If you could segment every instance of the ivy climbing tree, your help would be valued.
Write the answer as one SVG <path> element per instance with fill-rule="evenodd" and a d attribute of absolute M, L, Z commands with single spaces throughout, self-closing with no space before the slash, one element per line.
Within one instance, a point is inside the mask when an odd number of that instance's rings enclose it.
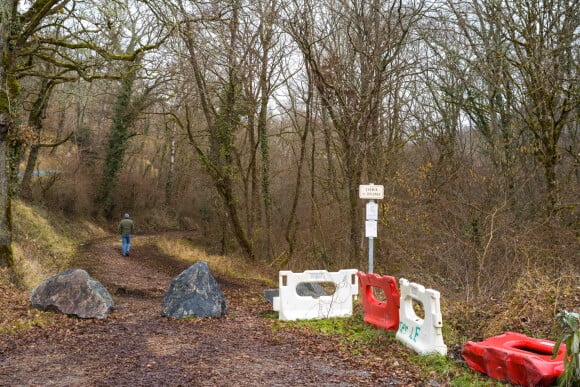
<path fill-rule="evenodd" d="M 113 108 L 113 113 L 103 170 L 94 199 L 97 209 L 102 211 L 106 218 L 112 218 L 115 207 L 114 198 L 119 173 L 122 169 L 126 152 L 131 138 L 136 135 L 137 131 L 133 129 L 133 125 L 143 111 L 156 99 L 152 98 L 152 92 L 165 80 L 164 76 L 160 75 L 161 71 L 154 71 L 154 66 L 150 63 L 144 64 L 146 53 L 159 47 L 169 35 L 168 30 L 157 25 L 155 16 L 151 13 L 149 8 L 140 5 L 134 4 L 129 0 L 123 0 L 113 3 L 107 3 L 107 7 L 102 10 L 98 20 L 92 21 L 96 25 L 102 25 L 109 48 L 118 58 L 125 58 L 117 71 L 120 79 L 119 87 Z M 147 67 L 147 71 L 152 75 L 146 79 L 141 74 L 143 67 Z M 142 42 L 150 43 L 144 46 Z"/>

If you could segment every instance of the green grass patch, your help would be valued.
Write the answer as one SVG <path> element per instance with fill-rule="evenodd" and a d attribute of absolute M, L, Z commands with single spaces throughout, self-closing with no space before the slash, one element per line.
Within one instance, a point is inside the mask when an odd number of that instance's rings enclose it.
<path fill-rule="evenodd" d="M 354 315 L 346 318 L 335 318 L 289 321 L 280 321 L 279 325 L 290 328 L 307 329 L 313 332 L 328 335 L 340 337 L 344 344 L 348 344 L 350 347 L 355 346 L 378 346 L 383 345 L 387 342 L 391 342 L 395 340 L 394 333 L 379 329 L 376 329 L 372 326 L 364 322 L 361 316 Z"/>
<path fill-rule="evenodd" d="M 454 359 L 448 356 L 444 356 L 437 354 L 432 354 L 424 356 L 414 355 L 408 357 L 411 361 L 420 367 L 426 379 L 432 378 L 439 381 L 446 381 L 447 385 L 457 387 L 479 386 L 481 387 L 504 386 L 508 386 L 511 384 L 506 384 L 500 381 L 492 379 L 475 371 L 472 370 L 463 363 L 459 363 Z"/>
<path fill-rule="evenodd" d="M 506 384 L 499 381 L 492 380 L 483 376 L 467 373 L 465 373 L 453 379 L 449 382 L 449 386 L 458 387 L 500 387 L 511 386 L 510 384 Z"/>

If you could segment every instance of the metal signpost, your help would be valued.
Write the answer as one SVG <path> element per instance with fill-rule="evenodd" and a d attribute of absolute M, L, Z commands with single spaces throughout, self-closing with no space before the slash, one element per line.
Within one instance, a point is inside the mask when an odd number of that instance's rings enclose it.
<path fill-rule="evenodd" d="M 374 199 L 380 200 L 384 198 L 384 186 L 380 185 L 371 184 L 367 185 L 359 185 L 359 197 L 362 199 L 370 199 L 366 206 L 366 212 L 365 235 L 369 240 L 369 265 L 368 272 L 373 274 L 373 258 L 374 248 L 373 244 L 374 240 L 377 236 L 378 206 Z"/>

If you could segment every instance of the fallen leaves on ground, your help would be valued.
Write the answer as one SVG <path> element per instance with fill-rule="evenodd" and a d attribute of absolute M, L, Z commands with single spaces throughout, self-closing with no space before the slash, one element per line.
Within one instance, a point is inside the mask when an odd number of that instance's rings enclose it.
<path fill-rule="evenodd" d="M 121 385 L 194 385 L 198 386 L 231 385 L 341 385 L 422 386 L 417 367 L 406 361 L 404 354 L 395 361 L 391 359 L 403 350 L 397 345 L 387 348 L 361 349 L 354 351 L 342 342 L 340 337 L 319 334 L 305 329 L 272 329 L 277 320 L 267 316 L 271 311 L 271 306 L 262 296 L 265 285 L 247 280 L 216 275 L 228 302 L 228 315 L 218 319 L 168 319 L 160 315 L 163 295 L 172 278 L 190 265 L 163 254 L 153 244 L 153 240 L 142 238 L 132 247 L 131 257 L 121 257 L 115 238 L 98 240 L 85 245 L 77 264 L 105 285 L 114 298 L 116 310 L 105 320 L 83 320 L 54 313 L 30 310 L 27 292 L 5 286 L 0 288 L 0 385 L 93 385 L 98 386 Z M 9 329 L 17 323 L 20 329 Z"/>

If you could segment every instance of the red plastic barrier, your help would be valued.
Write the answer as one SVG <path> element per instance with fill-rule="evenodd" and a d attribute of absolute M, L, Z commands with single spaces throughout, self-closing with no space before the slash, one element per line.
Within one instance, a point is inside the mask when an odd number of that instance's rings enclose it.
<path fill-rule="evenodd" d="M 359 279 L 359 285 L 362 303 L 364 311 L 364 321 L 376 327 L 385 329 L 391 331 L 397 331 L 399 328 L 399 317 L 400 295 L 395 278 L 390 276 L 381 276 L 371 273 L 367 274 L 359 271 L 357 275 Z M 375 298 L 372 287 L 381 288 L 385 295 L 385 301 L 380 301 Z"/>
<path fill-rule="evenodd" d="M 463 346 L 462 355 L 470 368 L 488 375 L 493 378 L 504 380 L 516 385 L 529 386 L 549 386 L 553 384 L 564 369 L 563 361 L 566 348 L 562 343 L 556 358 L 552 359 L 554 342 L 546 340 L 531 338 L 519 333 L 509 332 L 501 335 L 489 338 L 479 343 L 469 341 Z"/>

